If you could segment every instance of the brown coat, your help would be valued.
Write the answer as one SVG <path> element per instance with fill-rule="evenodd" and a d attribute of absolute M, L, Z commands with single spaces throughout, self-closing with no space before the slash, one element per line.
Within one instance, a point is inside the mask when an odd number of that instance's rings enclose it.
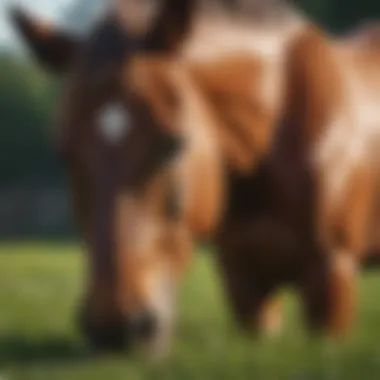
<path fill-rule="evenodd" d="M 267 303 L 278 288 L 287 282 L 296 285 L 303 297 L 307 319 L 312 326 L 325 327 L 337 333 L 346 329 L 353 314 L 355 269 L 368 250 L 376 247 L 376 225 L 377 188 L 374 132 L 379 125 L 371 106 L 378 100 L 378 47 L 374 32 L 363 33 L 360 38 L 336 41 L 297 15 L 286 13 L 283 21 L 262 29 L 246 21 L 237 23 L 227 18 L 194 17 L 185 38 L 165 38 L 156 40 L 154 46 L 162 50 L 175 49 L 176 55 L 164 59 L 145 55 L 126 65 L 125 79 L 130 91 L 142 98 L 164 130 L 183 136 L 188 144 L 177 161 L 175 167 L 184 212 L 181 220 L 195 237 L 210 234 L 214 237 L 218 259 L 226 290 L 238 320 L 245 326 L 261 324 L 262 316 L 273 325 L 279 321 L 267 312 Z M 153 36 L 175 36 L 171 29 L 169 34 L 157 33 Z M 182 16 L 189 14 L 184 6 Z"/>
<path fill-rule="evenodd" d="M 166 73 L 181 91 L 183 103 L 193 109 L 186 122 L 196 136 L 201 121 L 214 133 L 223 159 L 220 163 L 224 168 L 222 199 L 226 199 L 221 219 L 214 225 L 217 233 L 215 242 L 227 292 L 238 318 L 244 325 L 258 322 L 268 299 L 281 284 L 290 283 L 299 287 L 304 298 L 306 314 L 312 326 L 325 326 L 335 333 L 347 330 L 353 315 L 355 269 L 378 245 L 376 212 L 377 196 L 376 133 L 380 127 L 374 106 L 378 104 L 380 71 L 378 50 L 380 46 L 373 31 L 360 32 L 361 38 L 334 40 L 306 22 L 288 34 L 289 38 L 282 41 L 275 61 L 244 43 L 246 35 L 254 36 L 255 31 L 238 27 L 213 45 L 209 34 L 203 39 L 196 33 L 184 45 L 183 57 Z M 267 74 L 275 77 L 274 88 L 268 98 L 262 88 Z M 234 49 L 226 41 L 235 32 L 242 45 Z M 197 171 L 191 178 L 194 183 L 202 184 Z M 156 71 L 152 60 L 150 72 Z M 193 106 L 202 101 L 204 106 Z"/>

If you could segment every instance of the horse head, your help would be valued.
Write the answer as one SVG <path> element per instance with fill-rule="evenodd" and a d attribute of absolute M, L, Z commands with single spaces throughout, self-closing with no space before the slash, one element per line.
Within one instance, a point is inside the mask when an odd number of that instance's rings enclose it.
<path fill-rule="evenodd" d="M 88 286 L 81 314 L 82 327 L 90 342 L 99 348 L 120 348 L 127 344 L 144 341 L 161 344 L 160 336 L 167 333 L 171 318 L 174 296 L 182 266 L 183 258 L 189 252 L 187 231 L 177 219 L 176 194 L 173 190 L 171 163 L 182 142 L 181 135 L 168 127 L 174 125 L 176 97 L 175 91 L 166 92 L 159 110 L 147 108 L 137 89 L 145 79 L 136 65 L 136 56 L 154 51 L 174 48 L 173 30 L 163 23 L 157 12 L 169 11 L 166 1 L 114 1 L 114 9 L 97 22 L 87 38 L 79 40 L 51 25 L 31 17 L 18 9 L 11 12 L 14 23 L 34 55 L 45 68 L 63 77 L 63 92 L 60 102 L 57 123 L 57 145 L 68 170 L 71 186 L 75 215 L 88 252 Z M 167 122 L 164 126 L 157 122 L 156 112 L 162 112 Z M 134 13 L 133 21 L 128 14 L 131 9 Z"/>

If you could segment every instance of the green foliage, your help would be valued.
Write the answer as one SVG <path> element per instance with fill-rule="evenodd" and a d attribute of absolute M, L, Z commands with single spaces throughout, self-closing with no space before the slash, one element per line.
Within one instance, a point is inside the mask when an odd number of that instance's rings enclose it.
<path fill-rule="evenodd" d="M 319 0 L 295 0 L 294 3 L 300 8 L 316 22 L 324 26 L 325 27 L 329 27 L 330 15 L 332 5 L 333 1 Z"/>
<path fill-rule="evenodd" d="M 347 30 L 362 22 L 376 19 L 380 17 L 380 2 L 377 0 L 362 0 L 359 2 L 356 0 L 294 0 L 294 3 L 302 9 L 313 19 L 320 24 L 332 31 L 342 32 Z"/>
<path fill-rule="evenodd" d="M 52 157 L 51 147 L 52 125 L 52 112 L 55 101 L 54 84 L 48 77 L 28 62 L 10 56 L 2 55 L 0 59 L 0 166 L 0 184 L 15 178 L 28 176 L 33 173 L 51 169 Z"/>
<path fill-rule="evenodd" d="M 362 0 L 359 2 L 355 0 L 334 0 L 331 4 L 331 18 L 334 22 L 335 29 L 338 31 L 345 31 L 362 22 L 374 20 L 378 19 L 380 16 L 380 2 L 377 0 Z"/>

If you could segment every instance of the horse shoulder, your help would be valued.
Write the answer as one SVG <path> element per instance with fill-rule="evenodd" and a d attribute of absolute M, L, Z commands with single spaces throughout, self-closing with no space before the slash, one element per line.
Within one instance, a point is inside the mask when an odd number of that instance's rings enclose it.
<path fill-rule="evenodd" d="M 334 200 L 330 202 L 335 204 L 335 218 L 345 236 L 347 245 L 358 253 L 368 248 L 368 241 L 375 247 L 371 232 L 379 222 L 378 215 L 372 210 L 378 196 L 378 181 L 380 177 L 378 162 L 378 148 L 380 141 L 380 117 L 377 110 L 380 99 L 380 82 L 379 41 L 374 38 L 379 36 L 378 31 L 372 29 L 359 31 L 356 39 L 354 34 L 350 39 L 341 39 L 334 45 L 341 64 L 347 98 L 347 106 L 351 123 L 349 134 L 344 136 L 340 144 L 338 165 L 336 167 L 341 183 L 340 190 Z"/>
<path fill-rule="evenodd" d="M 276 172 L 282 179 L 282 190 L 284 194 L 303 203 L 302 209 L 318 209 L 318 213 L 324 216 L 325 203 L 327 194 L 326 187 L 329 192 L 337 172 L 334 165 L 339 157 L 336 147 L 349 132 L 349 128 L 345 123 L 345 94 L 338 61 L 328 37 L 315 27 L 310 24 L 287 45 L 284 69 L 285 70 L 286 86 L 281 122 L 276 142 L 273 148 L 272 161 Z M 305 189 L 313 189 L 311 193 Z M 308 219 L 304 224 L 311 223 Z M 313 183 L 311 188 L 310 178 Z"/>
<path fill-rule="evenodd" d="M 358 44 L 351 45 L 346 42 L 334 40 L 312 31 L 297 48 L 306 58 L 301 65 L 301 71 L 297 64 L 291 67 L 303 81 L 303 93 L 304 103 L 299 103 L 307 112 L 298 111 L 301 116 L 299 120 L 304 122 L 315 145 L 311 150 L 318 175 L 319 195 L 318 202 L 321 230 L 332 238 L 344 239 L 344 243 L 340 241 L 334 244 L 343 244 L 351 249 L 362 249 L 366 233 L 365 227 L 369 220 L 369 207 L 373 194 L 371 175 L 375 174 L 370 150 L 373 137 L 372 133 L 380 127 L 374 107 L 379 97 L 375 79 L 377 72 L 371 78 L 366 70 L 368 63 L 360 58 Z"/>
<path fill-rule="evenodd" d="M 222 154 L 216 133 L 218 128 L 216 119 L 204 99 L 204 95 L 193 80 L 188 70 L 180 70 L 176 72 L 177 86 L 180 92 L 182 103 L 179 123 L 182 127 L 186 146 L 177 162 L 179 185 L 180 185 L 185 218 L 196 236 L 210 236 L 214 231 L 221 218 L 225 192 L 223 178 Z"/>

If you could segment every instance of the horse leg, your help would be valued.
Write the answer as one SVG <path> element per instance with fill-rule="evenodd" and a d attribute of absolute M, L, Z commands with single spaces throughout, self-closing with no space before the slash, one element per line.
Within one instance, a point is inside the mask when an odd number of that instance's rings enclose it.
<path fill-rule="evenodd" d="M 329 335 L 337 337 L 344 335 L 352 324 L 355 313 L 356 296 L 355 291 L 356 287 L 355 282 L 357 267 L 357 262 L 351 254 L 341 252 L 336 254 L 329 258 L 328 256 L 318 258 L 312 261 L 309 265 L 303 276 L 301 287 L 306 318 L 309 329 L 315 331 L 325 330 Z"/>
<path fill-rule="evenodd" d="M 219 262 L 222 281 L 222 285 L 233 314 L 237 323 L 242 329 L 247 331 L 252 329 L 258 322 L 259 311 L 268 293 L 267 290 L 257 285 L 254 273 L 252 273 L 252 268 L 249 267 L 244 259 L 247 256 L 241 251 L 225 247 L 219 257 Z"/>
<path fill-rule="evenodd" d="M 259 314 L 258 319 L 258 328 L 264 335 L 271 336 L 275 336 L 279 334 L 282 330 L 283 318 L 283 299 L 278 296 L 271 296 L 266 298 L 258 311 Z"/>
<path fill-rule="evenodd" d="M 337 236 L 334 242 L 336 248 L 331 250 L 332 254 L 330 266 L 331 274 L 330 272 L 331 303 L 331 317 L 329 322 L 328 329 L 332 335 L 341 335 L 348 331 L 354 320 L 356 299 L 356 277 L 365 248 L 369 217 L 370 213 L 371 190 L 370 186 L 366 186 L 365 178 L 360 177 L 359 186 L 353 187 L 345 204 L 344 212 L 340 214 L 340 223 L 337 223 L 339 227 L 333 236 Z"/>
<path fill-rule="evenodd" d="M 321 291 L 326 293 L 324 297 L 327 301 L 324 328 L 329 334 L 335 337 L 341 337 L 347 333 L 354 320 L 356 305 L 356 279 L 361 259 L 366 248 L 373 196 L 373 176 L 369 166 L 360 165 L 351 175 L 346 184 L 345 190 L 338 202 L 332 202 L 327 192 L 322 192 L 321 205 L 321 212 L 320 226 L 327 249 L 326 253 L 327 261 L 323 266 L 325 280 L 321 287 Z M 310 298 L 309 303 L 314 303 Z"/>
<path fill-rule="evenodd" d="M 222 267 L 224 287 L 236 321 L 241 329 L 245 331 L 263 332 L 269 335 L 275 335 L 281 328 L 281 319 L 280 300 L 275 298 L 270 298 L 273 288 L 266 285 L 261 284 L 256 275 L 246 268 L 242 262 L 239 266 L 235 261 L 234 265 L 230 265 Z"/>
<path fill-rule="evenodd" d="M 302 272 L 300 280 L 300 288 L 304 310 L 305 317 L 308 328 L 312 331 L 319 331 L 325 327 L 328 319 L 330 304 L 329 273 L 328 257 L 323 255 L 322 253 L 308 263 Z"/>
<path fill-rule="evenodd" d="M 356 279 L 358 270 L 366 248 L 372 210 L 374 192 L 374 178 L 371 170 L 367 167 L 360 167 L 353 175 L 350 182 L 345 201 L 342 208 L 341 219 L 339 224 L 341 229 L 337 241 L 334 242 L 337 248 L 333 251 L 332 263 L 331 284 L 333 311 L 329 329 L 333 335 L 341 335 L 347 331 L 354 321 L 356 304 Z"/>
<path fill-rule="evenodd" d="M 354 320 L 356 305 L 356 275 L 358 267 L 358 262 L 355 257 L 355 256 L 347 252 L 337 252 L 332 259 L 331 267 L 330 292 L 331 292 L 330 299 L 331 304 L 330 309 L 330 316 L 327 327 L 329 333 L 333 336 L 342 336 L 348 331 Z"/>
<path fill-rule="evenodd" d="M 250 284 L 250 288 L 246 293 L 246 297 L 243 303 L 238 304 L 236 303 L 234 308 L 237 319 L 240 326 L 244 331 L 260 334 L 262 333 L 270 335 L 275 335 L 281 327 L 281 320 L 278 309 L 278 305 L 273 301 L 279 301 L 268 298 L 268 296 L 271 292 L 268 288 L 257 283 L 255 284 Z M 235 296 L 235 300 L 240 298 L 239 296 Z"/>

